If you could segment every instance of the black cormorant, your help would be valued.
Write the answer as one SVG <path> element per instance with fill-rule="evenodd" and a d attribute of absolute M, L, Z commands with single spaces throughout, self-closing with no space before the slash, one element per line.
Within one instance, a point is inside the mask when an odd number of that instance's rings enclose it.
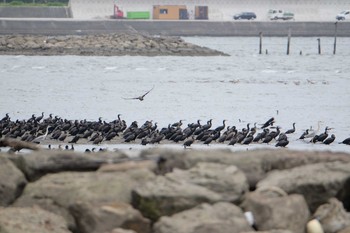
<path fill-rule="evenodd" d="M 295 124 L 297 123 L 293 123 L 293 128 L 286 131 L 285 134 L 290 134 L 295 132 Z"/>
<path fill-rule="evenodd" d="M 282 141 L 278 141 L 275 146 L 276 147 L 286 147 L 289 143 L 289 141 L 287 140 L 280 140 Z"/>
<path fill-rule="evenodd" d="M 324 133 L 319 134 L 317 138 L 317 141 L 322 142 L 328 137 L 328 129 L 329 131 L 328 125 L 325 129 Z"/>
<path fill-rule="evenodd" d="M 214 130 L 218 132 L 219 132 L 223 130 L 224 128 L 225 130 L 225 124 L 226 120 L 223 120 L 223 125 L 219 126 Z"/>
<path fill-rule="evenodd" d="M 343 141 L 338 144 L 343 144 L 350 145 L 350 137 L 343 140 Z"/>
<path fill-rule="evenodd" d="M 333 141 L 334 143 L 335 138 L 336 138 L 334 134 L 333 133 L 330 137 L 323 141 L 324 144 L 328 145 L 332 143 Z"/>
<path fill-rule="evenodd" d="M 186 147 L 188 147 L 192 145 L 195 140 L 195 139 L 193 135 L 191 138 L 185 141 L 183 145 L 186 150 Z"/>

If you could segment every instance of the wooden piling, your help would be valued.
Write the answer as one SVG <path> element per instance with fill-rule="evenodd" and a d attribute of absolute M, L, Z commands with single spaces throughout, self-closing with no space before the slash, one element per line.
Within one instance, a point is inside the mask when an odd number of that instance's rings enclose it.
<path fill-rule="evenodd" d="M 335 22 L 335 29 L 334 40 L 334 44 L 333 53 L 335 56 L 336 52 L 336 48 L 337 34 L 337 28 L 338 22 Z"/>
<path fill-rule="evenodd" d="M 321 54 L 321 45 L 320 38 L 316 39 L 318 40 L 318 54 Z"/>
<path fill-rule="evenodd" d="M 290 27 L 288 31 L 288 35 L 287 50 L 287 55 L 291 54 L 290 53 L 290 45 L 291 35 L 291 31 Z"/>
<path fill-rule="evenodd" d="M 259 54 L 262 54 L 262 32 L 260 32 L 259 35 L 260 38 L 259 43 Z"/>

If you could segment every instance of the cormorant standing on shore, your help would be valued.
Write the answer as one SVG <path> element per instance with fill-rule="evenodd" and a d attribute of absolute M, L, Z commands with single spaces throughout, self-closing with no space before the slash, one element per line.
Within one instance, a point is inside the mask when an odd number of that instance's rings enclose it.
<path fill-rule="evenodd" d="M 79 135 L 75 135 L 73 139 L 67 143 L 77 143 L 77 142 L 80 138 L 80 136 Z"/>
<path fill-rule="evenodd" d="M 39 122 L 43 119 L 44 115 L 44 112 L 42 112 L 42 115 L 38 117 L 35 118 L 35 121 Z"/>
<path fill-rule="evenodd" d="M 325 129 L 324 133 L 318 135 L 317 140 L 317 141 L 322 142 L 328 137 L 328 129 L 329 131 L 328 125 Z"/>
<path fill-rule="evenodd" d="M 339 142 L 339 144 L 343 144 L 350 145 L 350 137 L 345 139 L 341 142 Z"/>
<path fill-rule="evenodd" d="M 242 144 L 246 145 L 250 144 L 253 140 L 254 138 L 253 133 L 250 133 L 244 140 L 242 143 Z"/>
<path fill-rule="evenodd" d="M 186 147 L 190 147 L 191 145 L 195 140 L 194 136 L 191 137 L 191 138 L 185 141 L 183 145 L 186 150 Z"/>
<path fill-rule="evenodd" d="M 301 139 L 305 139 L 305 136 L 308 135 L 309 131 L 307 128 L 306 131 L 302 133 L 302 135 L 298 138 Z"/>
<path fill-rule="evenodd" d="M 290 134 L 295 132 L 295 124 L 297 123 L 293 123 L 293 128 L 286 131 L 285 134 Z"/>
<path fill-rule="evenodd" d="M 65 141 L 63 140 L 66 139 L 67 135 L 65 132 L 57 139 L 60 140 L 61 142 Z"/>
<path fill-rule="evenodd" d="M 283 140 L 280 141 L 279 140 L 275 146 L 276 147 L 286 147 L 289 143 L 290 142 L 286 139 Z"/>
<path fill-rule="evenodd" d="M 215 131 L 220 132 L 224 129 L 225 129 L 225 124 L 226 120 L 223 120 L 223 125 L 219 126 L 215 129 Z"/>
<path fill-rule="evenodd" d="M 6 112 L 5 117 L 2 118 L 0 122 L 4 122 L 10 120 L 9 113 L 7 113 Z"/>
<path fill-rule="evenodd" d="M 324 144 L 328 145 L 332 143 L 332 141 L 333 143 L 335 139 L 335 135 L 333 133 L 330 137 L 323 141 Z"/>

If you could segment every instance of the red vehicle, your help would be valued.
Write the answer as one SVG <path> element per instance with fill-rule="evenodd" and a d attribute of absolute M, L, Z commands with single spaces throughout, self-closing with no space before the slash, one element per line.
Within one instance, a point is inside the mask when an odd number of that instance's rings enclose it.
<path fill-rule="evenodd" d="M 117 5 L 114 5 L 114 18 L 118 19 L 122 19 L 124 18 L 124 14 L 122 10 L 121 11 Z"/>

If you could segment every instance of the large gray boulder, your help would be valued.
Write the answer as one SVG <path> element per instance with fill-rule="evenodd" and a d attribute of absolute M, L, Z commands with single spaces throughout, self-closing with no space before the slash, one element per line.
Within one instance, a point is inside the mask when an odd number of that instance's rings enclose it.
<path fill-rule="evenodd" d="M 154 233 L 210 233 L 214 232 L 227 233 L 237 233 L 254 230 L 250 226 L 244 215 L 244 214 L 240 208 L 230 203 L 220 202 L 212 205 L 206 204 L 202 204 L 194 208 L 175 214 L 169 217 L 161 217 L 159 221 L 154 226 Z"/>
<path fill-rule="evenodd" d="M 98 156 L 94 154 L 71 152 L 72 151 L 46 150 L 42 150 L 26 154 L 19 154 L 8 156 L 25 175 L 29 181 L 33 181 L 38 179 L 44 175 L 51 173 L 55 173 L 65 171 L 94 171 L 100 168 L 101 165 L 115 163 L 119 163 L 124 162 L 130 159 L 126 154 L 120 152 L 110 153 L 99 153 Z"/>
<path fill-rule="evenodd" d="M 96 203 L 98 204 L 83 202 L 77 202 L 69 207 L 70 212 L 75 218 L 80 232 L 93 233 L 99 233 L 103 232 L 110 231 L 116 228 L 124 228 L 133 230 L 138 233 L 149 233 L 151 229 L 150 220 L 143 217 L 139 211 L 135 209 L 130 205 L 126 203 L 110 203 L 106 204 Z"/>
<path fill-rule="evenodd" d="M 137 233 L 135 231 L 131 230 L 129 230 L 121 228 L 116 228 L 110 231 L 106 232 L 103 233 Z"/>
<path fill-rule="evenodd" d="M 345 162 L 350 162 L 350 156 L 345 153 L 328 152 L 306 151 L 294 151 L 282 148 L 273 150 L 261 149 L 233 152 L 230 150 L 198 150 L 172 151 L 161 149 L 148 150 L 140 154 L 145 158 L 154 158 L 154 156 L 158 156 L 164 159 L 165 161 L 162 165 L 164 172 L 170 172 L 175 168 L 188 169 L 200 162 L 206 162 L 217 163 L 236 166 L 243 171 L 248 179 L 251 189 L 254 189 L 257 183 L 258 182 L 266 177 L 267 173 L 273 170 L 282 170 L 304 165 L 309 164 L 338 161 Z"/>
<path fill-rule="evenodd" d="M 83 208 L 91 210 L 91 213 L 97 213 L 92 210 L 101 206 L 113 203 L 131 203 L 131 190 L 143 183 L 154 178 L 155 174 L 146 169 L 133 169 L 121 172 L 64 172 L 47 175 L 36 181 L 27 185 L 22 196 L 13 204 L 16 206 L 30 206 L 37 205 L 43 208 L 63 216 L 69 224 L 69 227 L 74 230 L 81 225 L 80 220 L 76 220 L 77 216 L 81 213 Z M 95 226 L 100 226 L 102 219 L 97 218 L 93 220 L 96 222 Z M 91 227 L 86 231 L 81 231 L 84 233 L 95 232 L 95 228 Z M 89 214 L 92 216 L 99 216 L 99 214 Z M 135 220 L 139 216 L 135 214 Z M 113 226 L 114 229 L 118 226 Z M 83 227 L 83 229 L 88 229 Z"/>
<path fill-rule="evenodd" d="M 215 163 L 210 163 L 200 162 L 195 166 L 188 170 L 175 169 L 172 173 L 166 174 L 166 177 L 172 180 L 176 181 L 178 180 L 203 187 L 220 195 L 220 200 L 230 202 L 240 203 L 241 200 L 244 194 L 249 191 L 249 187 L 247 179 L 244 173 L 239 169 L 235 166 Z"/>
<path fill-rule="evenodd" d="M 187 181 L 169 179 L 168 177 L 159 176 L 153 180 L 146 183 L 135 188 L 132 193 L 132 203 L 134 207 L 141 211 L 144 216 L 154 221 L 155 221 L 162 216 L 175 214 L 184 210 L 192 208 L 204 202 L 213 203 L 219 201 L 221 197 L 220 195 L 203 187 L 185 182 Z"/>
<path fill-rule="evenodd" d="M 324 204 L 317 208 L 316 212 L 314 213 L 314 217 L 318 219 L 320 222 L 323 228 L 325 233 L 331 233 L 338 232 L 345 229 L 350 226 L 350 213 L 346 212 L 341 202 L 335 198 L 330 198 L 326 204 Z"/>
<path fill-rule="evenodd" d="M 157 165 L 156 161 L 150 160 L 147 160 L 143 161 L 130 161 L 121 163 L 105 164 L 101 165 L 101 167 L 96 171 L 101 172 L 120 172 L 129 170 L 134 169 L 148 169 L 153 172 L 156 173 L 157 171 Z"/>
<path fill-rule="evenodd" d="M 348 228 L 345 228 L 342 230 L 336 233 L 350 233 L 350 227 L 346 227 Z"/>
<path fill-rule="evenodd" d="M 297 194 L 287 195 L 277 189 L 271 189 L 269 190 L 264 190 L 252 192 L 246 195 L 245 201 L 243 202 L 242 207 L 245 211 L 251 212 L 254 218 L 256 228 L 260 231 L 270 231 L 276 229 L 288 230 L 297 233 L 304 233 L 306 224 L 309 220 L 310 214 L 307 204 L 303 196 Z"/>
<path fill-rule="evenodd" d="M 6 206 L 10 204 L 15 201 L 15 200 L 22 192 L 27 182 L 22 172 L 9 160 L 5 157 L 1 155 L 0 156 L 0 206 Z"/>
<path fill-rule="evenodd" d="M 44 210 L 40 208 L 19 208 L 9 207 L 7 208 L 0 208 L 0 233 L 26 233 L 30 232 L 45 233 L 69 233 L 72 232 L 68 230 L 67 224 L 62 217 L 52 213 Z"/>
<path fill-rule="evenodd" d="M 349 208 L 350 188 L 350 163 L 338 162 L 330 162 L 326 163 L 321 163 L 301 166 L 295 168 L 278 171 L 278 170 L 270 172 L 266 178 L 257 184 L 257 188 L 266 188 L 276 186 L 288 193 L 297 193 L 304 196 L 310 208 L 311 212 L 313 212 L 321 205 L 327 202 L 331 197 L 336 197 L 345 203 L 345 208 Z"/>
<path fill-rule="evenodd" d="M 258 231 L 244 232 L 245 233 L 293 233 L 293 232 L 289 230 L 279 229 L 272 229 L 274 230 L 264 231 Z"/>
<path fill-rule="evenodd" d="M 155 221 L 160 217 L 164 215 L 170 215 L 193 207 L 204 202 L 212 203 L 219 201 L 226 201 L 239 203 L 244 195 L 250 189 L 244 173 L 234 166 L 215 163 L 203 163 L 198 164 L 190 169 L 186 170 L 174 169 L 172 173 L 167 173 L 164 177 L 158 176 L 154 181 L 150 181 L 134 190 L 133 195 L 133 205 L 143 213 L 143 215 Z"/>

